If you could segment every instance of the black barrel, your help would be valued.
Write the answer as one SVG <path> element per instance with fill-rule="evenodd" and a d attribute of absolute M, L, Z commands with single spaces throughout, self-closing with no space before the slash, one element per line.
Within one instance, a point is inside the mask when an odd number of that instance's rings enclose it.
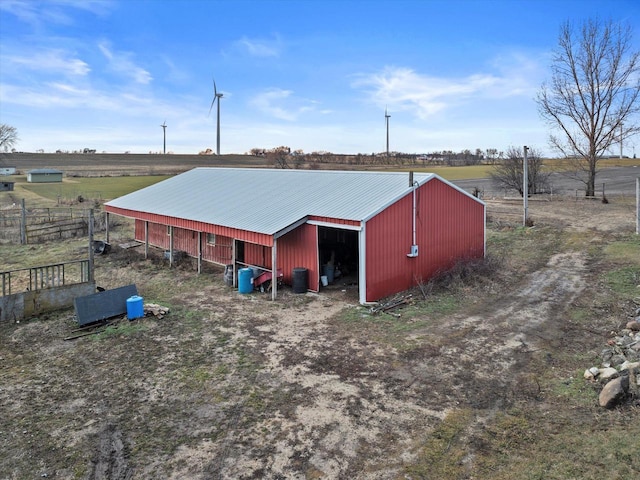
<path fill-rule="evenodd" d="M 308 269 L 299 267 L 293 268 L 292 281 L 292 289 L 293 293 L 306 293 L 308 288 Z"/>

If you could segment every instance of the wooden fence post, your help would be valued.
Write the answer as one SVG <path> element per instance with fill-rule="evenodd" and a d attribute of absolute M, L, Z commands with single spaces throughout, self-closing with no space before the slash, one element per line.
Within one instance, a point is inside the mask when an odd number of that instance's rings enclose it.
<path fill-rule="evenodd" d="M 21 201 L 21 224 L 20 228 L 21 236 L 21 244 L 23 245 L 27 244 L 26 223 L 26 210 L 24 197 Z"/>
<path fill-rule="evenodd" d="M 94 215 L 93 208 L 89 212 L 89 222 L 88 226 L 89 236 L 89 261 L 88 270 L 89 282 L 92 282 L 94 279 L 94 258 L 93 237 Z"/>

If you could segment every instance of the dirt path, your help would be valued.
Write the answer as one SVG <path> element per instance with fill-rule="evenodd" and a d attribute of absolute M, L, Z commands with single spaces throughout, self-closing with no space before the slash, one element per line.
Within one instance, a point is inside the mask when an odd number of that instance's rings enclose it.
<path fill-rule="evenodd" d="M 473 417 L 466 423 L 465 460 L 471 467 L 477 445 L 471 440 L 491 417 L 519 400 L 536 399 L 541 389 L 531 374 L 532 362 L 547 354 L 551 362 L 566 340 L 567 307 L 585 297 L 592 280 L 588 254 L 554 242 L 546 251 L 547 257 L 510 282 L 499 282 L 504 289 L 483 300 L 479 289 L 463 315 L 410 317 L 373 316 L 339 290 L 318 295 L 296 295 L 283 291 L 277 303 L 260 294 L 240 295 L 225 286 L 219 273 L 195 276 L 191 267 L 169 269 L 160 262 L 147 262 L 127 250 L 99 258 L 99 283 L 108 288 L 134 282 L 145 296 L 163 295 L 173 310 L 164 320 L 146 319 L 122 325 L 109 335 L 64 342 L 73 324 L 72 313 L 8 327 L 0 332 L 0 404 L 4 413 L 0 419 L 0 473 L 1 478 L 87 478 L 91 480 L 160 478 L 179 479 L 344 479 L 373 480 L 405 478 L 406 467 L 420 461 L 430 437 L 454 412 L 471 411 Z M 592 215 L 574 213 L 580 204 L 561 205 L 550 202 L 542 204 L 557 216 L 542 216 L 541 206 L 534 206 L 536 214 L 554 225 L 600 241 L 606 233 L 629 230 L 627 206 L 622 206 L 617 217 L 612 208 L 592 209 Z"/>
<path fill-rule="evenodd" d="M 537 348 L 537 342 L 560 334 L 563 310 L 585 286 L 585 256 L 579 253 L 564 253 L 553 256 L 545 267 L 528 276 L 524 284 L 480 314 L 464 317 L 454 317 L 427 331 L 413 334 L 407 341 L 415 347 L 406 352 L 371 340 L 366 331 L 344 332 L 331 318 L 345 307 L 343 301 L 327 296 L 318 296 L 297 308 L 254 316 L 250 320 L 226 327 L 225 332 L 238 342 L 255 348 L 262 359 L 262 367 L 253 380 L 258 384 L 265 384 L 292 401 L 283 403 L 277 398 L 266 399 L 273 411 L 250 428 L 229 429 L 218 444 L 207 441 L 177 451 L 169 465 L 188 465 L 174 471 L 172 478 L 196 477 L 203 467 L 212 478 L 346 478 L 371 479 L 394 478 L 415 458 L 421 441 L 446 415 L 450 408 L 471 407 L 489 412 L 502 405 L 514 391 L 513 382 L 523 370 L 526 355 Z M 240 404 L 235 413 L 239 420 L 245 413 L 246 405 Z"/>

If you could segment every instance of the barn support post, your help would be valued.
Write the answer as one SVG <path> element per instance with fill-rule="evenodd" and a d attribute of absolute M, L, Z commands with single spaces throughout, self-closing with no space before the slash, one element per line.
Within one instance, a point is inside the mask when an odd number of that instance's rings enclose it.
<path fill-rule="evenodd" d="M 202 232 L 198 231 L 198 237 L 197 258 L 197 271 L 199 275 L 202 271 Z"/>
<path fill-rule="evenodd" d="M 277 239 L 275 238 L 273 239 L 272 254 L 272 301 L 275 301 L 277 296 L 277 284 L 278 280 L 277 271 Z"/>
<path fill-rule="evenodd" d="M 149 222 L 145 220 L 144 225 L 145 246 L 144 255 L 146 260 L 147 258 L 148 260 L 149 248 Z"/>
<path fill-rule="evenodd" d="M 108 235 L 110 234 L 109 229 L 109 212 L 105 212 L 105 239 L 106 243 L 109 243 L 110 236 Z"/>
<path fill-rule="evenodd" d="M 173 226 L 169 226 L 170 237 L 169 254 L 169 261 L 170 267 L 174 267 L 174 257 L 173 253 L 174 247 L 174 230 Z"/>
<path fill-rule="evenodd" d="M 360 231 L 358 235 L 359 249 L 358 258 L 359 256 L 358 277 L 359 303 L 364 304 L 366 303 L 366 223 L 362 222 Z"/>
<path fill-rule="evenodd" d="M 237 239 L 234 238 L 232 242 L 232 263 L 233 275 L 232 286 L 237 289 L 236 260 L 236 249 Z"/>

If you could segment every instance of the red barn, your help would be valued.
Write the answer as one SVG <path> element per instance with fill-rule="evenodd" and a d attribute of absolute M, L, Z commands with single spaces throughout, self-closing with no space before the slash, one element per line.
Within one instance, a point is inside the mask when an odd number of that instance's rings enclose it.
<path fill-rule="evenodd" d="M 485 255 L 485 206 L 483 202 L 433 173 L 416 173 L 215 168 L 197 168 L 106 203 L 106 212 L 135 219 L 135 238 L 145 244 L 176 251 L 183 251 L 199 260 L 225 265 L 260 267 L 275 274 L 280 269 L 284 275 L 284 282 L 291 284 L 294 268 L 306 268 L 308 273 L 308 290 L 319 291 L 325 278 L 339 273 L 358 283 L 360 303 L 368 303 L 410 288 L 463 259 L 480 258 Z"/>

